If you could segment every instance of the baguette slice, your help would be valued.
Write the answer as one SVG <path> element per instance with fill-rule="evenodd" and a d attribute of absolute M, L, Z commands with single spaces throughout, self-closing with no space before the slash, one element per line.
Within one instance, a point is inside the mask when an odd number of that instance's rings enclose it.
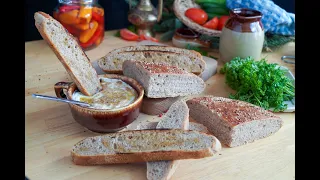
<path fill-rule="evenodd" d="M 104 71 L 108 73 L 122 73 L 123 68 L 122 67 L 123 62 L 127 60 L 136 60 L 146 62 L 167 63 L 173 66 L 177 66 L 189 72 L 199 75 L 205 70 L 206 64 L 202 57 L 202 55 L 198 52 L 181 48 L 165 46 L 151 45 L 141 45 L 137 46 L 129 46 L 121 48 L 115 49 L 103 57 L 98 60 L 98 64 L 100 68 Z"/>
<path fill-rule="evenodd" d="M 189 130 L 197 131 L 205 133 L 210 133 L 207 128 L 207 127 L 199 123 L 195 122 L 189 122 Z M 152 130 L 156 129 L 158 122 L 146 122 L 148 123 L 140 124 L 136 127 L 136 130 Z"/>
<path fill-rule="evenodd" d="M 189 110 L 187 105 L 185 101 L 180 100 L 172 104 L 169 109 L 164 115 L 159 122 L 156 127 L 156 129 L 179 129 L 188 130 L 189 126 Z M 161 161 L 147 162 L 147 179 L 150 180 L 169 180 L 177 168 L 180 162 L 179 160 L 175 160 L 173 161 Z"/>
<path fill-rule="evenodd" d="M 208 96 L 201 97 L 195 97 L 186 101 L 190 110 L 190 117 L 206 126 L 210 132 L 214 134 L 222 143 L 230 147 L 234 147 L 246 144 L 266 137 L 278 131 L 283 126 L 283 120 L 271 112 L 247 102 L 220 97 Z"/>
<path fill-rule="evenodd" d="M 189 73 L 177 67 L 173 66 L 168 66 L 167 64 L 155 63 L 147 63 L 139 61 L 134 61 L 128 60 L 123 63 L 123 74 L 136 80 L 143 86 L 145 91 L 145 95 L 150 98 L 161 98 L 172 97 L 194 95 L 199 94 L 205 89 L 205 84 L 203 80 L 199 77 L 191 73 Z"/>
<path fill-rule="evenodd" d="M 36 12 L 34 15 L 35 25 L 39 32 L 43 38 L 48 44 L 63 65 L 66 70 L 81 92 L 85 95 L 91 96 L 93 95 L 102 89 L 97 73 L 91 64 L 89 59 L 75 38 L 56 20 L 49 15 L 43 12 Z"/>
<path fill-rule="evenodd" d="M 176 170 L 178 166 L 178 165 L 181 160 L 176 160 L 172 161 L 163 161 L 147 162 L 147 179 L 150 180 L 169 180 Z M 205 133 L 209 133 L 209 132 L 206 127 L 201 124 L 193 122 L 189 122 L 189 130 L 193 130 L 198 131 Z M 156 129 L 158 122 L 150 122 L 141 125 L 137 127 L 137 130 L 150 129 Z"/>
<path fill-rule="evenodd" d="M 92 165 L 105 164 L 128 163 L 156 161 L 167 160 L 190 159 L 198 159 L 213 156 L 215 152 L 221 149 L 221 144 L 214 136 L 196 131 L 184 130 L 174 129 L 176 130 L 138 130 L 113 133 L 87 138 L 75 144 L 71 152 L 71 155 L 73 163 L 79 165 Z"/>

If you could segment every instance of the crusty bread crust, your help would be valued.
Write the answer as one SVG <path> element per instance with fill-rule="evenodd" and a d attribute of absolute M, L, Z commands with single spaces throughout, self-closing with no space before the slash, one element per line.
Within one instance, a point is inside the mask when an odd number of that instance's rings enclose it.
<path fill-rule="evenodd" d="M 212 96 L 208 94 L 207 96 L 195 97 L 187 101 L 187 104 L 192 103 L 197 103 L 201 104 L 205 108 L 209 108 L 211 112 L 216 114 L 224 121 L 228 123 L 230 127 L 234 127 L 240 124 L 247 123 L 251 121 L 258 120 L 277 119 L 281 120 L 281 118 L 275 114 L 260 107 L 247 102 L 238 100 L 221 97 Z"/>
<path fill-rule="evenodd" d="M 131 153 L 125 154 L 127 153 L 109 155 L 105 155 L 89 156 L 80 156 L 72 152 L 71 156 L 74 163 L 74 164 L 79 165 L 97 165 L 110 164 L 133 163 L 141 162 L 158 161 L 170 160 L 189 159 L 199 159 L 207 157 L 213 156 L 214 152 L 209 148 L 199 151 L 172 151 L 166 152 L 162 151 L 154 152 L 149 152 Z"/>
<path fill-rule="evenodd" d="M 126 60 L 123 64 L 123 74 L 136 80 L 144 87 L 145 91 L 145 96 L 149 98 L 164 98 L 173 97 L 194 95 L 199 94 L 205 89 L 206 85 L 204 81 L 200 77 L 186 71 L 178 67 L 169 65 L 165 63 L 150 63 L 139 61 Z"/>
<path fill-rule="evenodd" d="M 108 164 L 131 163 L 141 162 L 158 161 L 168 160 L 191 159 L 198 159 L 213 156 L 217 152 L 221 150 L 221 145 L 218 139 L 211 135 L 206 133 L 198 132 L 205 135 L 210 136 L 214 139 L 211 147 L 206 148 L 199 150 L 191 151 L 176 150 L 178 151 L 161 151 L 145 152 L 125 153 L 103 154 L 92 155 L 90 156 L 84 155 L 80 155 L 74 152 L 74 150 L 71 151 L 71 155 L 73 163 L 77 165 L 97 165 Z M 175 131 L 182 131 L 180 130 L 131 130 L 129 131 L 117 132 L 120 133 L 139 133 L 143 134 L 149 131 L 161 131 L 171 133 Z M 118 133 L 109 133 L 111 134 L 105 134 L 108 136 L 115 135 Z M 81 142 L 80 140 L 75 146 Z M 183 130 L 186 131 L 191 131 L 189 130 Z"/>
<path fill-rule="evenodd" d="M 83 86 L 80 82 L 79 78 L 75 76 L 70 67 L 66 62 L 66 60 L 62 57 L 61 52 L 59 52 L 58 48 L 55 43 L 49 38 L 48 34 L 45 33 L 44 28 L 44 24 L 46 20 L 50 20 L 55 21 L 57 25 L 62 25 L 57 21 L 49 15 L 43 12 L 37 12 L 34 14 L 35 24 L 35 25 L 38 30 L 40 34 L 47 43 L 49 46 L 53 51 L 64 67 L 74 82 L 77 86 L 78 89 L 85 95 L 91 96 L 92 95 L 101 90 L 102 88 L 100 84 L 101 83 L 97 84 L 96 91 L 97 92 L 91 92 Z M 95 71 L 90 71 L 96 74 L 92 77 L 98 79 L 95 81 L 99 81 L 98 75 L 94 69 L 90 61 L 85 52 L 81 51 L 84 53 L 82 55 L 86 57 L 89 63 L 89 67 L 90 67 Z M 66 34 L 68 34 L 68 36 L 76 41 L 76 47 L 77 45 L 80 50 L 82 48 L 81 47 L 78 42 L 73 35 L 72 35 L 65 29 L 64 29 Z M 92 81 L 94 80 L 93 78 Z"/>
<path fill-rule="evenodd" d="M 133 53 L 131 54 L 139 53 L 143 53 L 144 58 L 145 57 L 149 57 L 153 55 L 151 54 L 155 54 L 162 53 L 164 58 L 166 54 L 170 55 L 174 54 L 178 57 L 180 55 L 186 56 L 190 56 L 191 61 L 201 66 L 201 68 L 199 72 L 195 71 L 191 73 L 193 73 L 197 75 L 199 75 L 205 70 L 206 66 L 206 64 L 202 57 L 202 55 L 198 52 L 193 50 L 189 50 L 181 48 L 165 46 L 151 45 L 141 45 L 137 46 L 128 46 L 120 48 L 115 49 L 111 51 L 106 55 L 105 56 L 98 59 L 98 64 L 99 66 L 104 72 L 109 73 L 121 73 L 122 71 L 121 67 L 118 69 L 110 68 L 105 66 L 104 64 L 108 64 L 117 63 L 111 60 L 110 57 L 117 56 L 118 56 L 124 53 Z M 143 61 L 143 59 L 129 59 L 132 60 L 136 60 Z M 124 62 L 119 62 L 119 63 L 123 63 Z"/>
<path fill-rule="evenodd" d="M 207 126 L 208 130 L 218 138 L 220 142 L 230 147 L 234 147 L 246 144 L 270 136 L 279 130 L 283 124 L 283 120 L 275 114 L 260 107 L 247 102 L 221 97 L 217 97 L 210 95 L 205 96 L 194 97 L 187 100 L 187 104 L 190 110 L 190 117 L 199 122 Z"/>

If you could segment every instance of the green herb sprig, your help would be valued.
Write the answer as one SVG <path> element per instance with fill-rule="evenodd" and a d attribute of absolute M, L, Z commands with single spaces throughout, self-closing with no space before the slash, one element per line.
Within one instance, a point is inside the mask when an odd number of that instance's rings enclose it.
<path fill-rule="evenodd" d="M 272 111 L 277 112 L 287 109 L 287 104 L 284 103 L 284 101 L 291 101 L 295 96 L 295 88 L 291 79 L 286 76 L 287 70 L 281 69 L 279 65 L 275 63 L 267 63 L 266 59 L 262 59 L 256 62 L 252 57 L 248 57 L 244 59 L 237 57 L 228 62 L 221 68 L 220 73 L 225 74 L 225 83 L 237 92 L 228 96 L 232 99 L 236 99 L 248 102 L 259 106 L 265 109 L 275 108 Z"/>

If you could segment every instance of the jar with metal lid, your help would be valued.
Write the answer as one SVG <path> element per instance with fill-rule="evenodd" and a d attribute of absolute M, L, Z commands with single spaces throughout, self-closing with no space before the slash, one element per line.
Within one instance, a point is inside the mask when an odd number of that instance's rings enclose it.
<path fill-rule="evenodd" d="M 68 31 L 71 34 L 77 39 L 81 47 L 85 50 L 92 49 L 97 46 L 103 41 L 104 37 L 104 11 L 103 7 L 98 4 L 98 0 L 58 0 L 58 6 L 54 9 L 53 13 L 53 17 L 61 23 Z"/>

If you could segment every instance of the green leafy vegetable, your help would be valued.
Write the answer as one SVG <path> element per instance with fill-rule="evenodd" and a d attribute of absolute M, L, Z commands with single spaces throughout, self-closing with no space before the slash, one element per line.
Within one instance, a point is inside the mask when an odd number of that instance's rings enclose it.
<path fill-rule="evenodd" d="M 198 47 L 193 46 L 189 44 L 187 44 L 186 49 L 191 50 L 193 50 L 199 52 L 201 55 L 206 56 L 208 55 L 208 52 L 205 51 Z"/>
<path fill-rule="evenodd" d="M 174 37 L 175 30 L 170 30 L 164 33 L 160 36 L 160 41 L 163 42 L 169 41 L 172 40 L 173 35 Z"/>
<path fill-rule="evenodd" d="M 132 32 L 136 34 L 137 34 L 137 31 L 136 26 L 132 25 L 130 25 L 130 27 L 129 25 L 127 29 Z"/>
<path fill-rule="evenodd" d="M 295 96 L 295 89 L 292 80 L 287 77 L 286 74 L 287 70 L 280 69 L 279 65 L 275 63 L 269 63 L 264 59 L 256 61 L 250 57 L 243 59 L 236 57 L 229 62 L 225 64 L 219 73 L 225 74 L 226 84 L 228 84 L 232 89 L 236 90 L 236 94 L 230 94 L 229 97 L 233 99 L 236 99 L 248 102 L 257 105 L 266 109 L 274 108 L 273 112 L 278 112 L 287 109 L 287 104 L 284 103 L 284 101 L 291 101 Z"/>
<path fill-rule="evenodd" d="M 119 29 L 114 35 L 116 37 L 121 37 Z"/>

